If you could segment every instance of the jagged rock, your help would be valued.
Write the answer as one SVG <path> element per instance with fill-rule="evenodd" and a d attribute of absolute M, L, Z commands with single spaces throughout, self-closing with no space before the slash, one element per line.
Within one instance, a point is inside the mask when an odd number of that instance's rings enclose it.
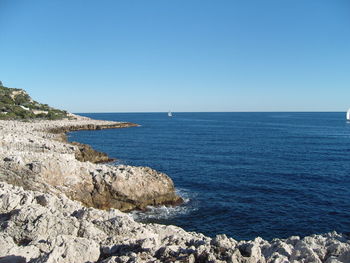
<path fill-rule="evenodd" d="M 70 200 L 64 195 L 56 195 L 26 190 L 4 183 L 0 183 L 0 262 L 93 262 L 209 262 L 256 263 L 305 263 L 309 262 L 344 263 L 350 263 L 350 243 L 349 236 L 334 232 L 321 235 L 315 235 L 303 238 L 293 237 L 286 239 L 275 239 L 269 242 L 260 238 L 249 241 L 237 241 L 224 235 L 217 236 L 213 239 L 194 232 L 189 233 L 178 227 L 153 224 L 144 224 L 135 222 L 129 215 L 114 209 L 107 211 L 84 207 L 78 202 Z"/>
<path fill-rule="evenodd" d="M 71 142 L 71 144 L 77 146 L 77 150 L 75 154 L 76 159 L 82 162 L 86 162 L 88 161 L 94 163 L 105 163 L 110 162 L 116 160 L 111 158 L 105 153 L 96 151 L 91 146 L 84 144 L 76 142 Z"/>
<path fill-rule="evenodd" d="M 92 262 L 96 262 L 99 258 L 100 255 L 99 246 L 95 241 L 84 238 L 68 236 L 66 235 L 59 235 L 54 239 L 49 241 L 49 248 L 46 248 L 47 252 L 41 255 L 32 262 L 41 263 L 41 262 L 54 263 L 58 262 L 67 263 Z"/>

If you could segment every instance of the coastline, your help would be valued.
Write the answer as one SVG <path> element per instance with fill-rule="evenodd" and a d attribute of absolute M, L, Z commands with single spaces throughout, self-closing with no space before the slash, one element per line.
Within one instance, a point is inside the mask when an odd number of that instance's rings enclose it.
<path fill-rule="evenodd" d="M 111 209 L 107 211 L 82 206 L 81 203 L 71 200 L 64 195 L 56 195 L 34 191 L 30 191 L 0 181 L 0 223 L 2 227 L 0 233 L 0 262 L 63 262 L 72 263 L 95 262 L 105 263 L 120 262 L 124 263 L 133 262 L 185 262 L 192 263 L 199 262 L 222 263 L 226 262 L 239 263 L 294 263 L 305 262 L 330 263 L 349 262 L 350 256 L 350 246 L 349 235 L 334 232 L 321 235 L 313 235 L 302 238 L 295 236 L 284 239 L 274 239 L 269 242 L 258 237 L 253 240 L 245 241 L 237 241 L 224 235 L 217 235 L 214 239 L 195 232 L 187 232 L 179 227 L 154 224 L 144 224 L 135 222 L 132 217 L 115 209 Z"/>
<path fill-rule="evenodd" d="M 349 235 L 334 232 L 321 235 L 314 235 L 302 238 L 292 237 L 285 239 L 275 239 L 269 242 L 258 237 L 249 241 L 237 241 L 222 235 L 210 238 L 198 233 L 188 232 L 176 226 L 137 223 L 128 215 L 118 210 L 144 209 L 147 205 L 168 204 L 175 204 L 180 201 L 174 193 L 174 185 L 169 177 L 150 168 L 126 166 L 110 167 L 106 165 L 93 163 L 96 158 L 110 158 L 94 150 L 84 157 L 77 157 L 82 151 L 78 146 L 67 141 L 66 132 L 78 130 L 95 130 L 113 128 L 134 127 L 138 124 L 100 121 L 78 116 L 78 120 L 21 122 L 15 121 L 0 121 L 0 216 L 0 262 L 7 262 L 11 260 L 38 262 L 233 262 L 237 263 L 324 262 L 329 263 L 350 262 L 350 242 Z M 85 145 L 83 149 L 91 146 Z"/>
<path fill-rule="evenodd" d="M 59 134 L 59 138 L 65 143 L 71 144 L 78 147 L 75 155 L 77 160 L 84 162 L 88 161 L 97 164 L 103 164 L 112 162 L 117 159 L 109 157 L 106 153 L 98 151 L 91 147 L 90 145 L 68 140 L 67 133 L 71 132 L 87 130 L 94 130 L 115 129 L 124 128 L 139 127 L 140 125 L 134 123 L 126 122 L 114 122 L 116 123 L 104 124 L 97 124 L 73 125 L 69 126 L 57 127 L 47 130 L 52 133 Z M 81 117 L 76 114 L 77 118 L 87 118 L 85 117 Z"/>
<path fill-rule="evenodd" d="M 1 136 L 0 165 L 1 176 L 0 180 L 32 190 L 44 190 L 48 192 L 65 194 L 70 198 L 81 202 L 85 205 L 101 209 L 117 208 L 124 212 L 134 209 L 144 209 L 149 205 L 178 204 L 182 199 L 176 195 L 173 181 L 166 175 L 148 167 L 118 166 L 119 167 L 109 166 L 99 163 L 111 160 L 107 155 L 94 150 L 89 146 L 81 144 L 68 143 L 65 133 L 69 131 L 133 127 L 137 124 L 107 121 L 93 120 L 85 117 L 75 116 L 75 120 L 41 121 L 22 122 L 18 121 L 0 121 Z"/>

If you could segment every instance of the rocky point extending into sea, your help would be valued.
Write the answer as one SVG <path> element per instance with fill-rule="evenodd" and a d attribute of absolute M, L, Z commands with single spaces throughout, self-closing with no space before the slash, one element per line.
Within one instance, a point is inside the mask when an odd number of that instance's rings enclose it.
<path fill-rule="evenodd" d="M 34 190 L 52 193 L 61 193 L 74 200 L 80 201 L 83 205 L 102 209 L 115 208 L 124 211 L 135 209 L 145 209 L 148 205 L 177 204 L 181 202 L 181 198 L 176 195 L 172 180 L 164 174 L 147 167 L 117 166 L 102 164 L 94 164 L 110 160 L 107 155 L 97 152 L 82 144 L 70 143 L 66 141 L 64 132 L 87 129 L 94 130 L 109 128 L 122 128 L 136 126 L 136 124 L 93 120 L 85 117 L 74 116 L 74 119 L 57 120 L 13 121 L 6 120 L 0 121 L 0 180 L 19 186 L 27 190 Z"/>

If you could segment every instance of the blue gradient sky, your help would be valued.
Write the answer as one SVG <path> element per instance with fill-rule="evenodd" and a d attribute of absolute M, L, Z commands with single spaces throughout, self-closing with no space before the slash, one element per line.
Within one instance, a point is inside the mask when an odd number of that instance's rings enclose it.
<path fill-rule="evenodd" d="M 0 0 L 0 78 L 7 86 L 26 89 L 36 100 L 75 112 L 111 112 L 166 111 L 170 108 L 174 111 L 343 111 L 350 106 L 350 0 L 259 0 L 253 1 L 215 0 L 127 0 L 123 1 L 61 0 L 54 1 L 40 0 Z"/>

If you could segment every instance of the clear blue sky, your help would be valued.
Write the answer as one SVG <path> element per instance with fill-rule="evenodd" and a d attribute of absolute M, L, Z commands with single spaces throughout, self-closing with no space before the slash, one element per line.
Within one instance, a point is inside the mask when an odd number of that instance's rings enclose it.
<path fill-rule="evenodd" d="M 99 1 L 85 0 L 0 0 L 0 78 L 7 86 L 26 89 L 36 100 L 74 112 L 104 112 L 175 111 L 343 111 L 350 107 L 350 0 L 344 0 L 200 0 L 103 0 Z"/>

